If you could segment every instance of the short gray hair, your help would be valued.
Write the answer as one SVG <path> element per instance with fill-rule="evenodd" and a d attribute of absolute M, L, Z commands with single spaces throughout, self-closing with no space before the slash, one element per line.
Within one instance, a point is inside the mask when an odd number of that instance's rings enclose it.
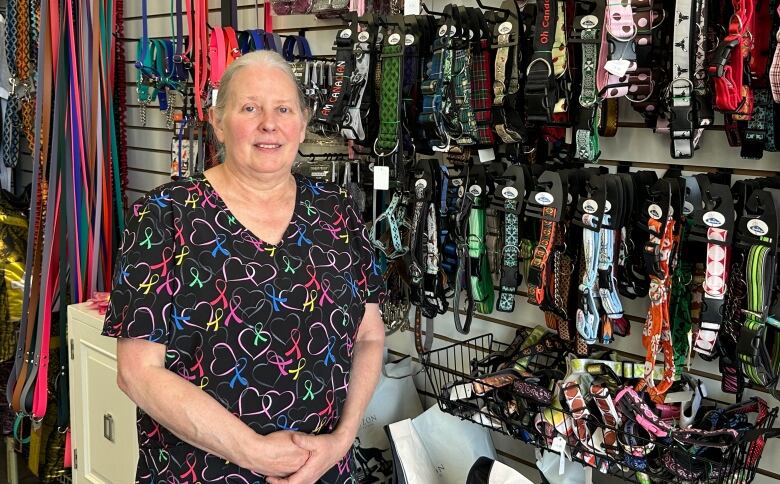
<path fill-rule="evenodd" d="M 217 118 L 221 119 L 226 105 L 231 93 L 231 86 L 233 78 L 238 71 L 248 66 L 261 66 L 277 68 L 284 72 L 296 88 L 299 107 L 301 115 L 307 124 L 311 114 L 305 97 L 293 73 L 291 66 L 281 55 L 274 51 L 263 50 L 261 51 L 254 51 L 243 55 L 231 63 L 224 72 L 221 78 L 216 103 L 214 106 Z"/>

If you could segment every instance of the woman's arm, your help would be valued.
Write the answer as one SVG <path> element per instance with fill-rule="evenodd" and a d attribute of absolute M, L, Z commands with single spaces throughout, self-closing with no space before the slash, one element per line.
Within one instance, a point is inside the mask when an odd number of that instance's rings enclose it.
<path fill-rule="evenodd" d="M 384 328 L 378 304 L 370 303 L 366 306 L 365 313 L 358 330 L 353 351 L 349 386 L 340 421 L 332 434 L 310 435 L 297 433 L 293 435 L 293 442 L 311 452 L 311 456 L 304 466 L 287 479 L 267 479 L 270 484 L 287 483 L 291 484 L 316 482 L 321 476 L 340 461 L 347 453 L 352 446 L 364 414 L 380 377 L 382 364 L 384 341 Z"/>
<path fill-rule="evenodd" d="M 366 409 L 372 397 L 379 380 L 382 368 L 384 349 L 384 326 L 379 309 L 379 304 L 369 303 L 366 307 L 365 313 L 360 325 L 353 350 L 349 385 L 347 395 L 340 420 L 333 434 L 343 437 L 349 448 L 352 444 L 357 434 Z"/>
<path fill-rule="evenodd" d="M 275 432 L 266 436 L 261 436 L 231 413 L 212 397 L 192 383 L 165 368 L 164 363 L 166 349 L 164 345 L 143 340 L 119 338 L 117 346 L 118 372 L 117 382 L 119 387 L 139 407 L 155 420 L 185 442 L 223 458 L 239 466 L 267 476 L 286 476 L 298 470 L 307 460 L 309 452 L 292 443 L 293 432 Z"/>

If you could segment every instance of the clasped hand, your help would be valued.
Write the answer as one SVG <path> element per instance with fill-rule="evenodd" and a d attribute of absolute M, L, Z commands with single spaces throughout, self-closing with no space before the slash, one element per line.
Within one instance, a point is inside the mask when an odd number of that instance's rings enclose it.
<path fill-rule="evenodd" d="M 309 484 L 314 483 L 345 456 L 353 442 L 335 434 L 329 434 L 313 435 L 295 432 L 279 431 L 266 436 L 269 452 L 265 457 L 268 463 L 268 468 L 265 472 L 268 484 Z"/>

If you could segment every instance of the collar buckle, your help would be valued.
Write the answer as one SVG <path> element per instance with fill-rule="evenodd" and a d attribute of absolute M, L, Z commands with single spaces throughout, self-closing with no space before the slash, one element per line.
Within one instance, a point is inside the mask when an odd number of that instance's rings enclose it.
<path fill-rule="evenodd" d="M 730 58 L 733 50 L 739 45 L 739 38 L 735 38 L 731 40 L 724 40 L 719 43 L 714 52 L 708 67 L 708 72 L 711 76 L 720 77 L 724 76 L 724 69 Z"/>

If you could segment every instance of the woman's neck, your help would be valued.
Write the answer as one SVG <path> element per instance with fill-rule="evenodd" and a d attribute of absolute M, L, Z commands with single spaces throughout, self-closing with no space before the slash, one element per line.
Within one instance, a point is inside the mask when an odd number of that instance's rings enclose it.
<path fill-rule="evenodd" d="M 278 201 L 286 197 L 291 187 L 295 185 L 294 177 L 290 172 L 272 173 L 245 173 L 228 163 L 223 163 L 210 169 L 205 173 L 212 184 L 216 181 L 217 186 L 221 187 L 220 194 L 224 197 L 239 194 L 243 200 L 257 203 L 262 203 L 272 201 Z"/>

